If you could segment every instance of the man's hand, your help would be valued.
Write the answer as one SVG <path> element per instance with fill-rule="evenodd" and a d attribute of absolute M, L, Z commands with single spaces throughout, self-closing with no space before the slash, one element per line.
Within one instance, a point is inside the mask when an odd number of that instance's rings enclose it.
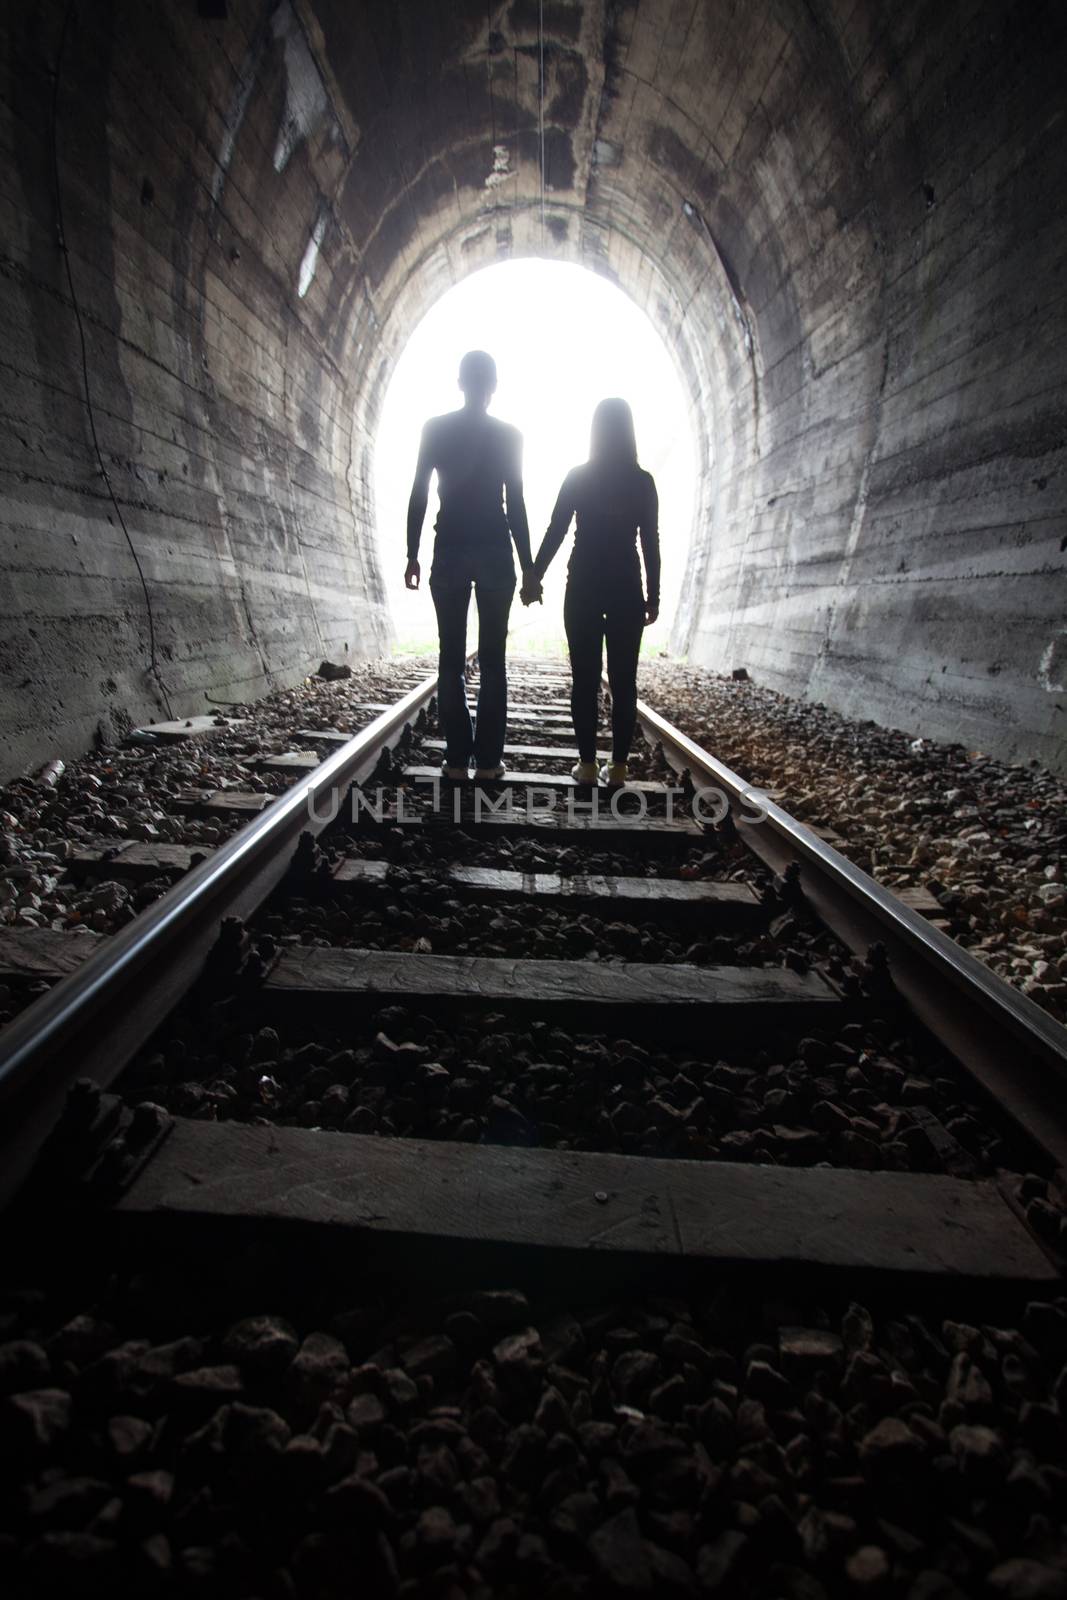
<path fill-rule="evenodd" d="M 543 603 L 543 591 L 541 582 L 530 568 L 524 574 L 520 594 L 521 601 L 524 606 L 528 606 L 532 603 Z"/>
<path fill-rule="evenodd" d="M 405 587 L 410 590 L 418 590 L 420 585 L 421 569 L 418 560 L 411 560 L 406 567 L 404 577 Z"/>
<path fill-rule="evenodd" d="M 646 603 L 644 608 L 645 616 L 645 625 L 649 626 L 653 624 L 658 620 L 659 608 L 658 604 Z"/>

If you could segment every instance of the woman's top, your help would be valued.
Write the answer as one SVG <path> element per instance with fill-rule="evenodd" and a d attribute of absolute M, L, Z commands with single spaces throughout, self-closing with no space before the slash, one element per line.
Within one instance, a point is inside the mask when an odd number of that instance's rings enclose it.
<path fill-rule="evenodd" d="M 573 584 L 590 585 L 610 593 L 641 591 L 641 575 L 636 546 L 640 538 L 647 586 L 647 604 L 659 607 L 660 559 L 658 536 L 658 497 L 653 476 L 635 463 L 609 464 L 589 462 L 572 469 L 563 482 L 549 524 L 532 568 L 540 580 L 568 532 L 572 518 L 576 518 L 575 541 L 568 567 L 569 581 Z"/>

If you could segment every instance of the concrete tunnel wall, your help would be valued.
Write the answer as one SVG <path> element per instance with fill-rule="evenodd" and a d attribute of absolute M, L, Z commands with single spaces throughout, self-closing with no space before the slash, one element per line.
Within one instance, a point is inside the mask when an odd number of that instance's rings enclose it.
<path fill-rule="evenodd" d="M 375 423 L 393 362 L 414 319 L 471 269 L 513 255 L 549 254 L 609 275 L 644 307 L 675 355 L 690 392 L 701 460 L 698 509 L 674 648 L 715 669 L 745 664 L 758 680 L 855 714 L 1066 770 L 1064 249 L 1064 12 L 1056 4 L 938 0 L 545 0 L 545 213 L 541 212 L 537 1 L 177 0 L 172 4 L 77 0 L 62 61 L 56 138 L 69 256 L 83 316 L 100 445 L 152 593 L 161 679 L 178 714 L 297 680 L 324 655 L 373 656 L 390 636 L 374 530 L 371 464 Z M 68 0 L 16 0 L 5 10 L 3 232 L 1 776 L 164 712 L 148 655 L 144 594 L 92 449 L 51 173 L 51 79 Z"/>

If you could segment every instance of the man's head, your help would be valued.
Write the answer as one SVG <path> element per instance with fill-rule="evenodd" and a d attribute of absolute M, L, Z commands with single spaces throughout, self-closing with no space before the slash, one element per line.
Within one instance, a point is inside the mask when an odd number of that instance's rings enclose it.
<path fill-rule="evenodd" d="M 480 350 L 466 352 L 460 363 L 458 382 L 468 405 L 481 410 L 486 410 L 497 385 L 497 374 L 495 362 L 489 354 Z"/>

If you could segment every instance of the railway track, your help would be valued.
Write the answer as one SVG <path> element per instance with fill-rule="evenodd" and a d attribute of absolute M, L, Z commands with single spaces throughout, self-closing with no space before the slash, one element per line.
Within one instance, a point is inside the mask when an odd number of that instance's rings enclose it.
<path fill-rule="evenodd" d="M 900 902 L 643 704 L 634 785 L 614 797 L 574 788 L 564 674 L 524 660 L 513 663 L 507 784 L 443 785 L 431 677 L 393 703 L 368 702 L 361 733 L 293 728 L 293 750 L 265 758 L 293 781 L 273 803 L 224 797 L 249 820 L 200 862 L 171 854 L 174 888 L 61 977 L 0 1034 L 0 1138 L 8 1239 L 21 1267 L 51 1258 L 59 1284 L 49 1333 L 32 1295 L 5 1313 L 12 1360 L 33 1369 L 4 1404 L 33 1472 L 18 1514 L 0 1524 L 0 1574 L 17 1544 L 32 1557 L 13 1593 L 116 1593 L 117 1570 L 140 1592 L 341 1595 L 356 1561 L 370 1593 L 691 1593 L 910 1593 L 924 1570 L 992 1584 L 993 1593 L 1056 1593 L 1061 1561 L 1054 1518 L 1067 1338 L 1061 1290 L 1064 1030 L 947 939 L 930 904 Z M 176 845 L 81 850 L 74 871 L 140 878 Z M 71 1402 L 90 1442 L 65 1445 Z"/>
<path fill-rule="evenodd" d="M 880 887 L 642 703 L 646 776 L 616 795 L 575 789 L 564 675 L 522 662 L 513 675 L 507 784 L 456 788 L 438 780 L 441 743 L 430 724 L 434 679 L 415 684 L 395 705 L 368 704 L 361 734 L 294 729 L 296 750 L 267 760 L 296 779 L 278 800 L 232 792 L 203 801 L 250 811 L 251 821 L 26 1011 L 0 1037 L 5 1189 L 12 1194 L 47 1140 L 76 1078 L 109 1090 L 132 1060 L 131 1083 L 181 1106 L 138 1054 L 185 995 L 212 985 L 245 1023 L 255 1010 L 279 1019 L 290 1051 L 331 1018 L 335 1042 L 389 1000 L 454 1021 L 474 1007 L 516 1017 L 590 1033 L 666 1041 L 655 1093 L 641 1101 L 601 1082 L 614 1068 L 584 1056 L 573 1068 L 598 1082 L 596 1104 L 558 1120 L 521 1111 L 501 1078 L 472 1085 L 443 1066 L 398 1096 L 403 1110 L 384 1127 L 427 1138 L 386 1142 L 359 1081 L 332 1083 L 324 1127 L 353 1135 L 323 1143 L 305 1126 L 321 1103 L 276 1089 L 213 1100 L 189 1117 L 126 1113 L 89 1090 L 70 1098 L 50 1148 L 116 1181 L 119 1210 L 308 1219 L 435 1240 L 710 1261 L 762 1261 L 981 1277 L 1051 1278 L 1058 1271 L 1060 1238 L 1042 1206 L 1021 1221 L 1019 1196 L 1026 1171 L 1067 1165 L 1064 1030 L 959 948 L 922 913 Z M 108 874 L 145 874 L 174 847 L 129 846 L 99 856 Z M 362 1049 L 428 1063 L 428 1047 L 372 1028 Z M 708 1032 L 752 1058 L 770 1048 L 771 1072 L 716 1066 Z M 395 897 L 451 906 L 428 939 Z M 911 1068 L 878 1061 L 889 1037 L 910 1031 Z M 223 1056 L 210 1058 L 224 1077 L 256 1077 Z M 476 1115 L 426 1114 L 453 1101 Z M 645 1150 L 700 1158 L 651 1163 Z M 233 1173 L 209 1186 L 190 1172 Z M 814 940 L 814 958 L 798 953 L 796 938 Z"/>

